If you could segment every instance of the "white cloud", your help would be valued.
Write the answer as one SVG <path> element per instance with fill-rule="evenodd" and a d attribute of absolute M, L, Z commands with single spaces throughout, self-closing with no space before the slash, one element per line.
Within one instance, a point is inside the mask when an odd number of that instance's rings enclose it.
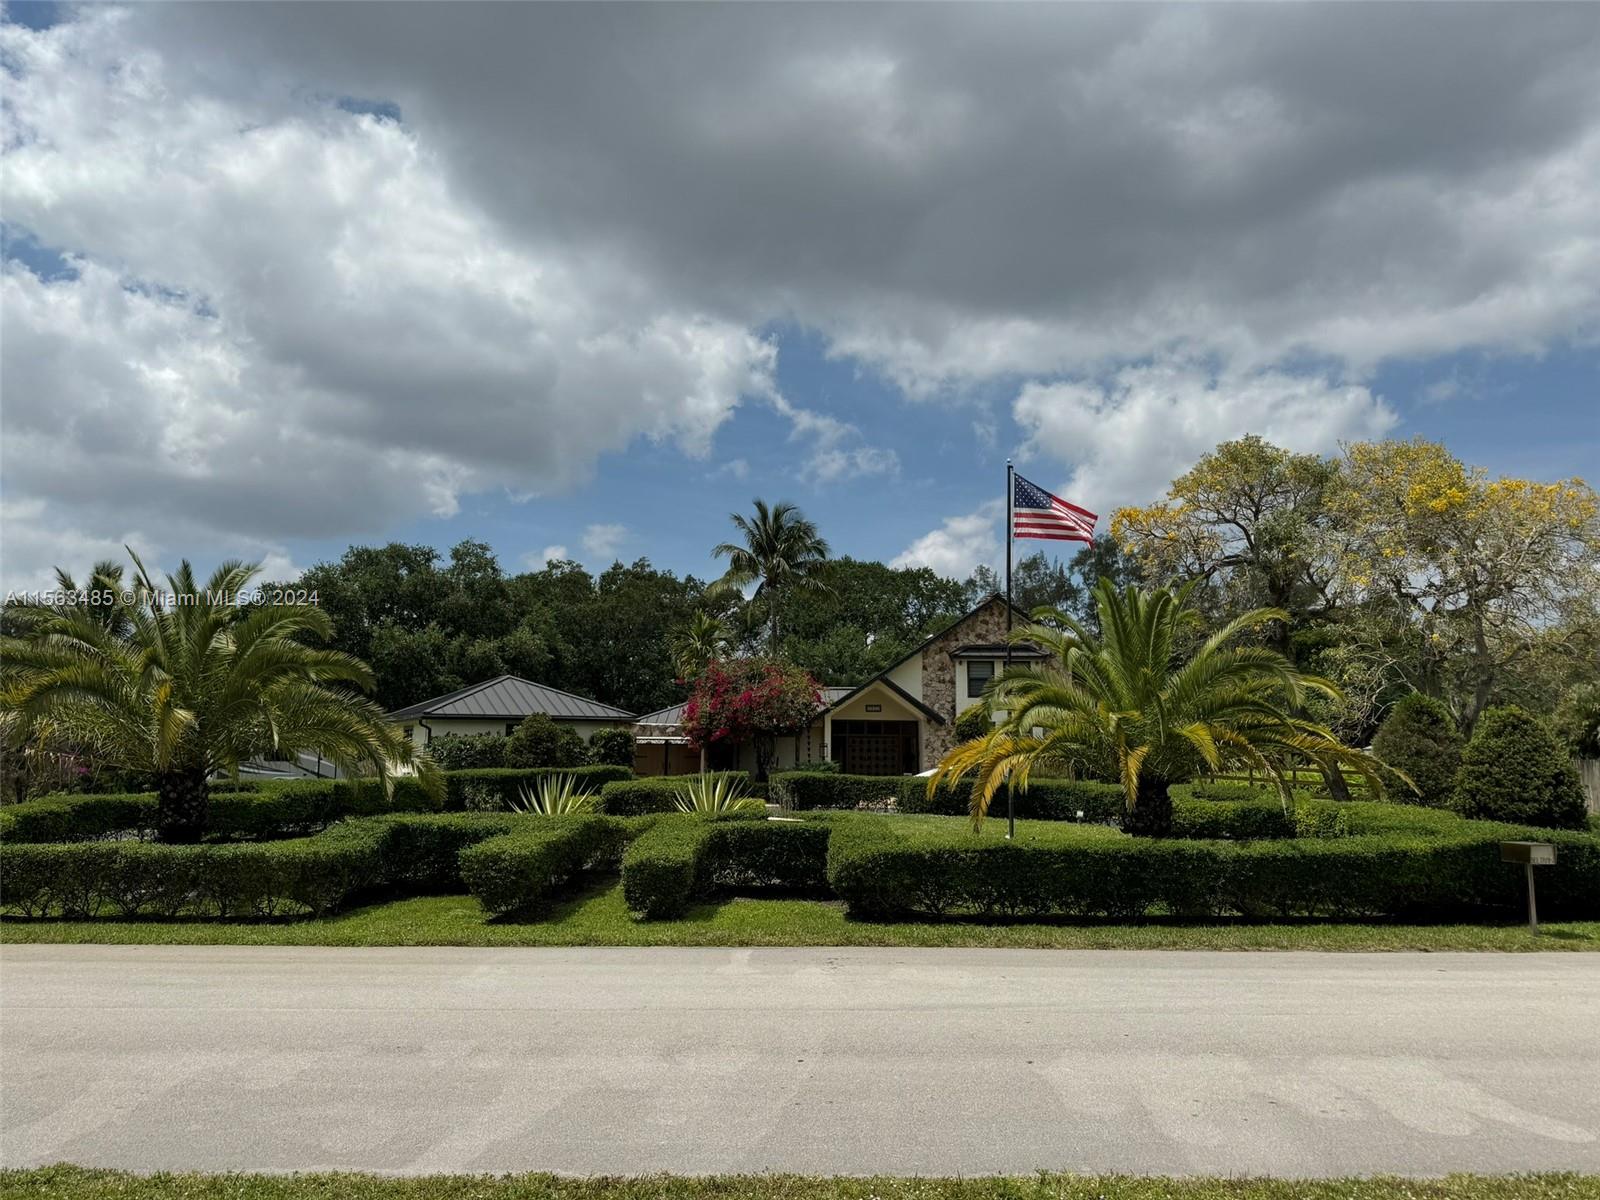
<path fill-rule="evenodd" d="M 568 547 L 563 544 L 551 544 L 536 553 L 528 553 L 523 556 L 523 564 L 532 570 L 540 570 L 551 563 L 569 559 Z"/>
<path fill-rule="evenodd" d="M 608 564 L 616 559 L 619 551 L 629 538 L 629 531 L 624 525 L 616 523 L 597 523 L 587 526 L 582 536 L 582 545 L 587 559 L 593 562 Z"/>
<path fill-rule="evenodd" d="M 1002 501 L 987 501 L 972 513 L 945 519 L 940 527 L 920 537 L 891 561 L 893 567 L 928 567 L 947 578 L 964 579 L 979 565 L 993 565 L 1003 556 L 1002 538 L 1005 509 Z"/>
<path fill-rule="evenodd" d="M 4 269 L 7 495 L 50 502 L 55 518 L 100 531 L 128 524 L 228 546 L 292 537 L 372 532 L 425 513 L 452 515 L 462 493 L 501 487 L 529 496 L 567 489 L 588 477 L 598 456 L 648 436 L 702 457 L 743 396 L 769 394 L 776 348 L 742 325 L 677 304 L 601 247 L 513 239 L 452 183 L 443 163 L 407 128 L 303 100 L 274 104 L 186 90 L 185 66 L 121 40 L 129 15 L 108 9 L 42 33 L 0 25 L 0 50 L 10 68 L 3 122 L 7 220 L 79 255 L 76 277 L 45 282 L 14 261 Z M 25 510 L 8 520 L 7 578 L 40 571 Z"/>
<path fill-rule="evenodd" d="M 1028 434 L 1027 450 L 1073 466 L 1066 478 L 1046 476 L 1035 481 L 1108 518 L 1114 506 L 1152 500 L 1163 493 L 1171 480 L 1219 442 L 1254 433 L 1294 451 L 1328 453 L 1342 441 L 1380 437 L 1393 427 L 1397 418 L 1387 405 L 1365 387 L 1273 371 L 1216 376 L 1201 367 L 1171 362 L 1119 370 L 1105 385 L 1081 382 L 1024 385 L 1013 406 L 1014 417 Z"/>

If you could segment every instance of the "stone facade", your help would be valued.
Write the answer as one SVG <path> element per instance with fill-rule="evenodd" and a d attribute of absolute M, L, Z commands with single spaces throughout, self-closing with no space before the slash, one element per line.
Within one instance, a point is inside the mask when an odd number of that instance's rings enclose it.
<path fill-rule="evenodd" d="M 922 649 L 922 702 L 946 719 L 942 726 L 926 720 L 922 724 L 921 760 L 923 769 L 934 767 L 954 743 L 954 725 L 956 714 L 956 662 L 951 653 L 961 645 L 999 643 L 1006 639 L 1006 604 L 1002 597 L 997 596 L 932 641 Z"/>

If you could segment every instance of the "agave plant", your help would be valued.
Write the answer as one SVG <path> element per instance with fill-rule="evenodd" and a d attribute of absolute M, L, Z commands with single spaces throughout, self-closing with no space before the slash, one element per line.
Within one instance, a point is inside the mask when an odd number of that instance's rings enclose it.
<path fill-rule="evenodd" d="M 688 779 L 676 798 L 677 807 L 680 812 L 710 814 L 761 810 L 765 807 L 761 800 L 747 794 L 744 781 L 737 776 L 701 774 Z"/>
<path fill-rule="evenodd" d="M 521 789 L 519 799 L 510 802 L 511 809 L 526 814 L 546 816 L 568 815 L 593 811 L 596 798 L 594 792 L 574 775 L 566 773 L 539 776 L 532 787 Z"/>

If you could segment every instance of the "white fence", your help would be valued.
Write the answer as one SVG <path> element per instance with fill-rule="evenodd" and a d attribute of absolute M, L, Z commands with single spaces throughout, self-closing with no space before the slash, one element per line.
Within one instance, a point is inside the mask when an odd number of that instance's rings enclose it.
<path fill-rule="evenodd" d="M 1592 759 L 1574 759 L 1573 761 L 1587 794 L 1587 802 L 1590 813 L 1600 813 L 1600 760 Z"/>

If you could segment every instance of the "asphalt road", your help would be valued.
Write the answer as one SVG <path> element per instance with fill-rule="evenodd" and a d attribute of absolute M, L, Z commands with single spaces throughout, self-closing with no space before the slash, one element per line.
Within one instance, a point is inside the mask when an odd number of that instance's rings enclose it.
<path fill-rule="evenodd" d="M 839 949 L 376 949 L 15 946 L 0 949 L 0 1161 L 14 1167 L 62 1161 L 138 1169 L 641 1172 L 1010 1173 L 1038 1170 L 1303 1175 L 1600 1168 L 1600 955 L 1210 953 Z"/>

